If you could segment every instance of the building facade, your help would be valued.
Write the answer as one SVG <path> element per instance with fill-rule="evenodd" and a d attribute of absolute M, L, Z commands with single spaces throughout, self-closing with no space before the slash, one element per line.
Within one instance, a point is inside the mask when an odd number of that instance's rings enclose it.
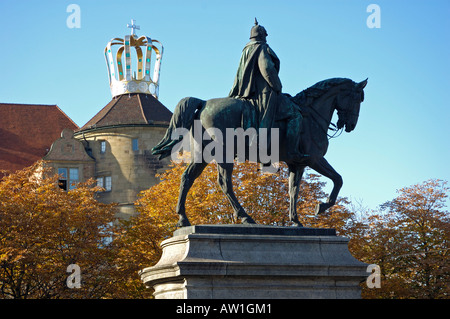
<path fill-rule="evenodd" d="M 84 182 L 95 175 L 95 159 L 88 154 L 87 153 L 84 144 L 80 141 L 74 138 L 74 131 L 66 127 L 62 132 L 60 138 L 53 142 L 49 151 L 43 158 L 46 164 L 47 165 L 53 168 L 53 172 L 60 175 L 59 182 L 59 186 L 66 191 L 75 188 L 79 182 Z"/>
<path fill-rule="evenodd" d="M 163 50 L 160 42 L 144 36 L 139 38 L 133 33 L 122 39 L 115 38 L 107 44 L 105 50 L 112 100 L 81 128 L 73 130 L 63 130 L 61 137 L 54 142 L 44 159 L 48 165 L 61 175 L 60 188 L 71 189 L 79 182 L 94 178 L 104 191 L 98 194 L 101 202 L 118 204 L 118 217 L 126 219 L 135 214 L 134 204 L 140 192 L 160 182 L 156 175 L 166 170 L 170 160 L 159 161 L 150 151 L 163 137 L 173 114 L 158 100 L 159 80 L 159 71 Z M 135 62 L 131 59 L 131 48 L 136 52 Z M 113 53 L 113 45 L 118 45 L 117 53 Z M 156 59 L 155 65 L 151 65 L 152 59 Z M 132 76 L 134 62 L 136 69 Z M 153 77 L 149 76 L 152 69 Z"/>
<path fill-rule="evenodd" d="M 137 37 L 133 22 L 131 34 L 121 38 L 115 38 L 108 42 L 104 50 L 112 99 L 90 120 L 80 128 L 56 105 L 43 105 L 0 103 L 0 170 L 14 172 L 43 159 L 46 166 L 52 168 L 54 173 L 59 174 L 59 186 L 67 191 L 76 187 L 78 183 L 93 179 L 105 190 L 97 195 L 102 203 L 118 203 L 118 217 L 126 219 L 135 214 L 134 204 L 140 192 L 160 182 L 156 175 L 168 168 L 169 160 L 159 161 L 150 151 L 163 137 L 173 114 L 158 100 L 160 71 L 163 48 L 160 42 L 145 36 Z"/>

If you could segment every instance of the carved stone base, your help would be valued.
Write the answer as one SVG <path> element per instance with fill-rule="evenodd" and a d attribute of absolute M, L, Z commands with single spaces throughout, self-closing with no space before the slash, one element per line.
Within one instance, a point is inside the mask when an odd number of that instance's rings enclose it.
<path fill-rule="evenodd" d="M 361 293 L 359 283 L 367 278 L 366 265 L 352 257 L 348 250 L 348 239 L 336 236 L 334 229 L 321 229 L 265 226 L 259 225 L 200 225 L 181 228 L 174 232 L 174 236 L 162 242 L 163 253 L 159 262 L 154 266 L 141 270 L 140 275 L 147 287 L 154 287 L 154 298 L 163 299 L 256 299 L 335 298 L 361 298 Z"/>

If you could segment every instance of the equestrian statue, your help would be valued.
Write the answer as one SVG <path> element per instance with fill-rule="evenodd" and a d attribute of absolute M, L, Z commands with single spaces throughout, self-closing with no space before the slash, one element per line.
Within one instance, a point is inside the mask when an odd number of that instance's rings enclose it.
<path fill-rule="evenodd" d="M 232 206 L 236 218 L 243 223 L 256 223 L 245 211 L 234 194 L 232 182 L 233 160 L 237 157 L 239 144 L 227 137 L 226 130 L 245 130 L 254 129 L 257 133 L 241 141 L 246 151 L 244 160 L 255 159 L 264 167 L 270 167 L 274 164 L 270 157 L 258 155 L 252 157 L 252 150 L 276 153 L 278 160 L 286 163 L 289 170 L 289 195 L 290 199 L 289 218 L 294 225 L 302 227 L 297 214 L 297 204 L 300 182 L 305 168 L 309 167 L 333 181 L 333 188 L 326 202 L 319 203 L 316 207 L 316 214 L 320 214 L 335 204 L 339 192 L 343 183 L 342 178 L 324 158 L 327 151 L 329 139 L 328 129 L 350 132 L 354 130 L 357 124 L 361 103 L 364 99 L 364 90 L 368 79 L 357 83 L 347 78 L 332 78 L 317 83 L 294 96 L 282 92 L 282 85 L 278 75 L 281 62 L 266 42 L 267 32 L 256 20 L 250 32 L 250 41 L 243 49 L 234 83 L 228 97 L 212 99 L 206 101 L 191 97 L 184 98 L 177 105 L 164 138 L 152 149 L 152 153 L 162 159 L 172 155 L 183 137 L 174 133 L 181 128 L 193 131 L 195 122 L 201 123 L 200 128 L 202 132 L 214 129 L 223 133 L 220 141 L 213 135 L 210 139 L 200 140 L 201 151 L 207 149 L 209 143 L 219 143 L 223 149 L 214 156 L 218 170 L 218 183 Z M 192 157 L 181 178 L 179 198 L 176 210 L 179 216 L 178 227 L 191 226 L 185 210 L 186 195 L 194 182 L 211 160 Z M 335 126 L 331 121 L 335 110 L 339 118 Z M 263 130 L 268 133 L 263 136 Z M 231 150 L 232 154 L 225 154 Z"/>

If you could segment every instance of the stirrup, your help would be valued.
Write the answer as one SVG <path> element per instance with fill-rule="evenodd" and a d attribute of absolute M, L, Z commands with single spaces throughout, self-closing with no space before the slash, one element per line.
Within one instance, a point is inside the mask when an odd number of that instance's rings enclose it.
<path fill-rule="evenodd" d="M 304 154 L 299 153 L 295 154 L 288 154 L 288 158 L 293 161 L 298 162 L 302 161 L 310 157 L 310 155 L 308 154 Z"/>

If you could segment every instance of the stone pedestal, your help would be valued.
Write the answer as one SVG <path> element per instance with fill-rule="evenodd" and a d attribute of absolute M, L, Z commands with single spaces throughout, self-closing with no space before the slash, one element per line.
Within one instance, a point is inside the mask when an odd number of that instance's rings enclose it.
<path fill-rule="evenodd" d="M 200 225 L 181 228 L 174 232 L 174 236 L 162 242 L 163 253 L 159 262 L 154 266 L 141 270 L 140 275 L 147 287 L 153 287 L 156 299 L 256 299 L 337 298 L 361 298 L 359 283 L 367 278 L 366 265 L 352 257 L 348 250 L 348 239 L 336 236 L 334 229 L 322 229 L 266 226 L 260 225 Z"/>

